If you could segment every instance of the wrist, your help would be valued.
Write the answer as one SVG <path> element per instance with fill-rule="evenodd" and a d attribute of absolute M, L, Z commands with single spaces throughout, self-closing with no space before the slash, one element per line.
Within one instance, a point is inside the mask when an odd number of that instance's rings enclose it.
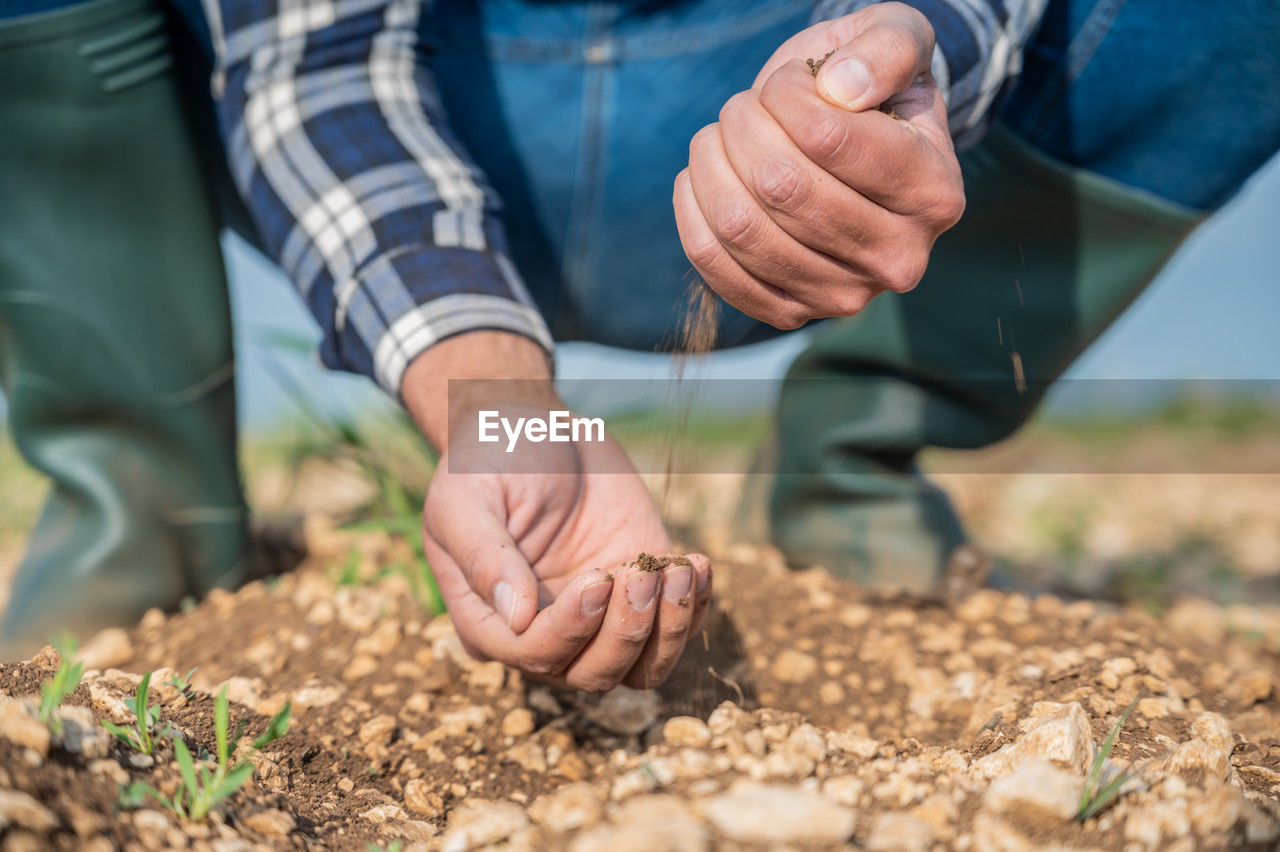
<path fill-rule="evenodd" d="M 504 331 L 481 330 L 454 336 L 434 345 L 413 361 L 405 371 L 401 392 L 405 405 L 418 427 L 441 454 L 448 448 L 450 428 L 465 417 L 473 418 L 478 410 L 506 405 L 525 405 L 542 408 L 564 407 L 555 390 L 550 357 L 540 344 L 524 336 Z"/>

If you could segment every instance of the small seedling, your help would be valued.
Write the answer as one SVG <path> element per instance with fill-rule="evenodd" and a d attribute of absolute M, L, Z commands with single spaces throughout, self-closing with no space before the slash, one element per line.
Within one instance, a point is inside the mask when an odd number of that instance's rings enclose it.
<path fill-rule="evenodd" d="M 193 696 L 193 687 L 191 683 L 191 678 L 197 670 L 198 667 L 192 669 L 184 676 L 176 674 L 163 684 L 174 688 L 185 697 L 189 699 Z"/>
<path fill-rule="evenodd" d="M 62 703 L 78 686 L 83 674 L 83 663 L 71 662 L 76 648 L 73 639 L 68 636 L 54 642 L 54 646 L 62 658 L 59 668 L 51 679 L 43 684 L 41 690 L 42 698 L 39 711 L 40 719 L 56 737 L 62 734 L 62 722 L 56 711 Z"/>
<path fill-rule="evenodd" d="M 149 705 L 149 690 L 152 673 L 148 672 L 139 683 L 134 702 L 135 721 L 132 729 L 116 725 L 104 719 L 101 723 L 106 730 L 128 746 L 146 755 L 153 755 L 154 743 L 152 732 L 158 726 L 160 705 Z M 167 726 L 158 733 L 163 736 L 170 730 Z"/>
<path fill-rule="evenodd" d="M 385 847 L 372 843 L 368 843 L 366 847 L 367 852 L 402 852 L 403 847 L 401 841 L 397 840 L 392 840 Z"/>
<path fill-rule="evenodd" d="M 236 737 L 229 736 L 229 715 L 227 695 L 225 686 L 216 697 L 214 713 L 216 752 L 211 756 L 216 762 L 212 772 L 203 762 L 198 766 L 188 747 L 181 737 L 174 738 L 174 751 L 182 781 L 171 798 L 145 782 L 134 782 L 121 792 L 121 805 L 138 807 L 149 796 L 181 818 L 197 822 L 203 820 L 214 807 L 237 792 L 252 775 L 254 766 L 249 760 L 232 763 L 232 748 Z M 252 743 L 251 750 L 258 751 L 285 734 L 290 723 L 291 703 L 286 703 L 283 709 L 271 719 L 265 731 Z"/>
<path fill-rule="evenodd" d="M 1105 780 L 1108 758 L 1124 725 L 1131 714 L 1145 694 L 1144 688 L 1121 714 L 1096 754 L 1090 769 L 1075 818 L 1080 822 L 1084 822 L 1104 809 L 1118 797 L 1120 791 L 1129 780 L 1137 775 L 1137 771 L 1132 769 L 1116 772 L 1109 780 Z"/>

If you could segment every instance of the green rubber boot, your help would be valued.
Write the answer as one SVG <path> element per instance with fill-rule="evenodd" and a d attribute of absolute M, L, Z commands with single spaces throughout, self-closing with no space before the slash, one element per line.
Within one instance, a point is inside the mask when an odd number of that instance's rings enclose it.
<path fill-rule="evenodd" d="M 817 564 L 864 585 L 934 595 L 949 571 L 972 569 L 973 552 L 945 495 L 915 471 L 916 454 L 924 447 L 977 448 L 1007 437 L 1029 418 L 1049 385 L 1141 292 L 1204 215 L 1043 158 L 1006 130 L 996 128 L 984 144 L 961 156 L 969 205 L 962 223 L 939 239 L 923 282 L 905 297 L 879 297 L 861 316 L 832 325 L 793 364 L 782 387 L 772 449 L 777 472 L 766 507 L 772 539 L 795 567 Z"/>
<path fill-rule="evenodd" d="M 174 607 L 183 597 L 236 581 L 242 573 L 245 517 L 237 464 L 232 345 L 228 298 L 216 224 L 183 112 L 164 17 L 154 0 L 98 0 L 75 7 L 0 23 L 0 323 L 0 371 L 15 443 L 27 461 L 52 479 L 52 492 L 31 538 L 0 623 L 0 650 L 6 658 L 27 654 L 64 629 L 82 638 L 105 626 L 131 623 L 150 606 Z"/>

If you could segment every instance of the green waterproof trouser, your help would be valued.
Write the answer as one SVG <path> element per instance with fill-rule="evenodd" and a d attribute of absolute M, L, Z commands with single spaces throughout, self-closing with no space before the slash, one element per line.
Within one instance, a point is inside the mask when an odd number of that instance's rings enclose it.
<path fill-rule="evenodd" d="M 1030 417 L 1050 383 L 1132 302 L 1204 216 L 1042 157 L 1005 129 L 996 128 L 983 144 L 961 156 L 968 202 L 962 222 L 938 240 L 922 283 L 908 295 L 879 297 L 860 316 L 830 325 L 792 365 L 781 390 L 771 453 L 777 470 L 767 504 L 770 536 L 794 567 L 820 564 L 842 576 L 870 586 L 932 595 L 966 536 L 945 495 L 915 471 L 916 456 L 924 447 L 977 448 L 1007 437 Z"/>
<path fill-rule="evenodd" d="M 14 441 L 25 460 L 52 479 L 51 493 L 20 565 L 0 625 L 0 651 L 9 657 L 27 653 L 64 629 L 83 637 L 104 626 L 130 623 L 150 606 L 173 607 L 183 598 L 241 577 L 245 519 L 236 455 L 234 371 L 228 298 L 215 218 L 184 112 L 164 15 L 153 0 L 98 0 L 75 7 L 0 23 L 0 373 Z"/>

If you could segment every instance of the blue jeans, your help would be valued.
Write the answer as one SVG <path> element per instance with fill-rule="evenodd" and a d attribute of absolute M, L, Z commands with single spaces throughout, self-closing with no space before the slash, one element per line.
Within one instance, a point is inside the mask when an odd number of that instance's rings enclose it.
<path fill-rule="evenodd" d="M 510 249 L 557 336 L 648 350 L 672 340 L 691 269 L 676 235 L 670 200 L 672 179 L 686 163 L 689 137 L 714 120 L 727 97 L 749 86 L 759 68 L 783 40 L 808 25 L 813 0 L 628 0 L 614 3 L 534 0 L 437 0 L 423 35 L 438 48 L 433 63 L 452 126 L 505 200 Z M 1273 96 L 1280 69 L 1274 34 L 1280 27 L 1280 4 L 1272 0 L 1239 0 L 1213 16 L 1196 0 L 1054 0 L 1038 37 L 1027 53 L 1024 73 L 1000 118 L 1017 134 L 1050 157 L 1189 208 L 1209 210 L 1223 204 L 1280 144 L 1280 98 Z M 720 341 L 725 347 L 757 341 L 777 332 L 734 311 L 725 311 Z"/>

